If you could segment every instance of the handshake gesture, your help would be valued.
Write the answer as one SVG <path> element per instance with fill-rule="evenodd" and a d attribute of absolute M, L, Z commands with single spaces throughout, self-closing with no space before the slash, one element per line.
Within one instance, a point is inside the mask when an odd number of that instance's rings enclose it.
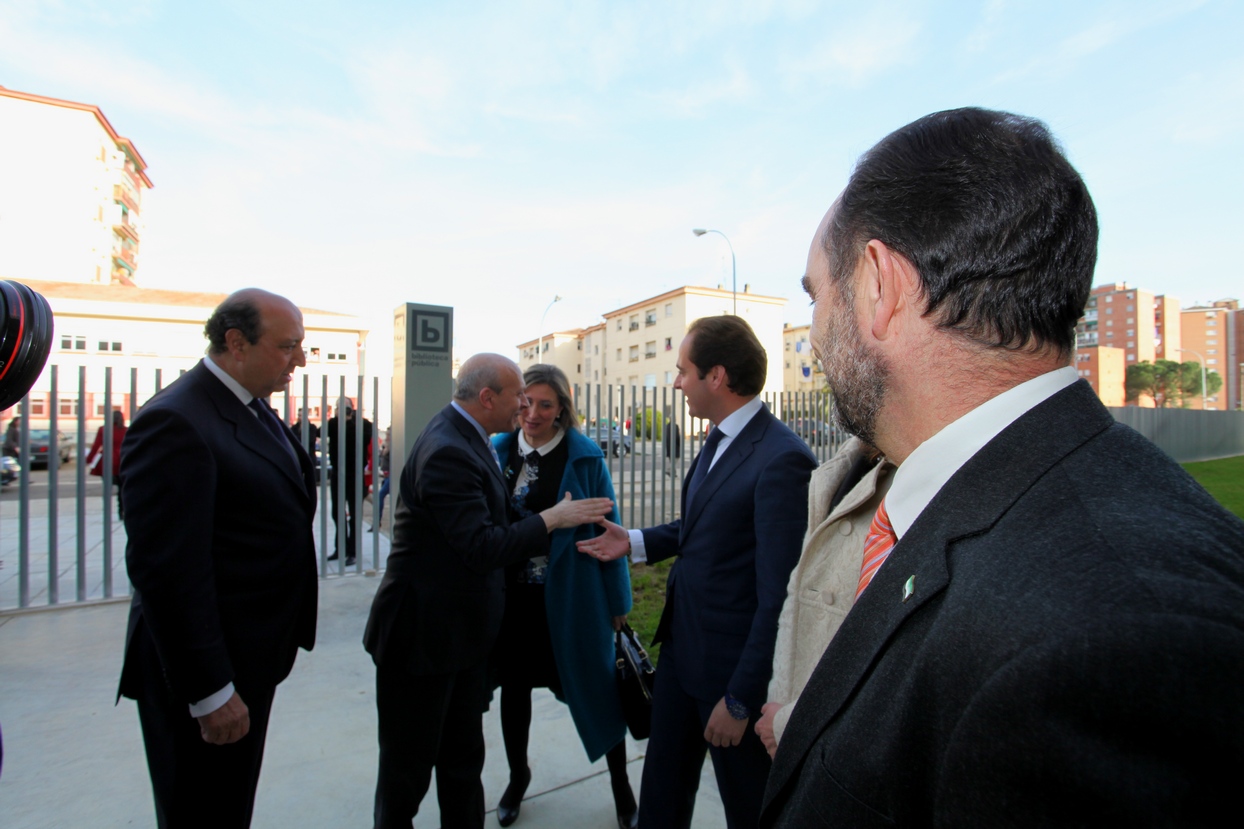
<path fill-rule="evenodd" d="M 574 527 L 588 523 L 608 523 L 605 518 L 613 508 L 613 500 L 606 498 L 587 498 L 575 500 L 568 491 L 562 500 L 554 506 L 539 513 L 549 532 L 559 529 Z"/>

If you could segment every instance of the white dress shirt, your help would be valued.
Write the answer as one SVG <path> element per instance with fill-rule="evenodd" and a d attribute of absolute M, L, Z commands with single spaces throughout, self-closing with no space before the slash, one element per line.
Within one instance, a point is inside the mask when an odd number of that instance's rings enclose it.
<path fill-rule="evenodd" d="M 718 459 L 722 457 L 732 441 L 761 409 L 763 404 L 759 397 L 754 397 L 723 419 L 720 424 L 715 424 L 715 429 L 720 430 L 722 434 L 708 469 L 709 473 L 716 464 Z M 647 562 L 642 530 L 628 530 L 631 547 L 631 558 L 634 563 L 643 563 Z"/>
<path fill-rule="evenodd" d="M 1009 425 L 1031 409 L 1079 379 L 1076 370 L 1069 365 L 1046 373 L 1005 391 L 952 422 L 918 446 L 898 468 L 891 487 L 884 501 L 896 537 L 901 539 L 927 506 L 951 477 L 981 449 Z"/>

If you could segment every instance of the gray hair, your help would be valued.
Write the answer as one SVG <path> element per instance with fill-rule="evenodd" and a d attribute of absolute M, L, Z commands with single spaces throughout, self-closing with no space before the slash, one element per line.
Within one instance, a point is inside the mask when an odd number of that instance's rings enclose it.
<path fill-rule="evenodd" d="M 518 373 L 517 365 L 501 355 L 484 353 L 472 356 L 465 361 L 460 368 L 457 380 L 457 387 L 453 395 L 454 399 L 461 402 L 476 400 L 485 387 L 497 393 L 501 392 L 505 383 L 504 371 L 508 370 Z"/>

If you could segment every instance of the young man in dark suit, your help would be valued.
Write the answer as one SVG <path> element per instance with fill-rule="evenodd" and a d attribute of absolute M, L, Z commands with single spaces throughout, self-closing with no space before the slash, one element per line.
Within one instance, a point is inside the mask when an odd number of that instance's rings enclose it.
<path fill-rule="evenodd" d="M 363 643 L 377 666 L 377 700 L 380 753 L 374 819 L 376 829 L 409 829 L 435 769 L 442 827 L 482 827 L 484 818 L 482 714 L 486 706 L 485 664 L 500 627 L 504 606 L 503 567 L 547 552 L 552 530 L 598 521 L 611 511 L 610 499 L 566 499 L 548 510 L 511 523 L 508 507 L 510 500 L 498 458 L 487 435 L 511 430 L 528 404 L 519 366 L 498 354 L 480 354 L 462 364 L 453 401 L 431 420 L 416 440 L 401 475 L 393 522 L 393 547 L 367 623 Z"/>
<path fill-rule="evenodd" d="M 749 726 L 760 714 L 771 674 L 778 619 L 791 570 L 798 560 L 807 517 L 807 484 L 817 462 L 805 443 L 773 416 L 758 398 L 767 373 L 767 356 L 749 325 L 739 317 L 725 315 L 695 320 L 680 346 L 675 387 L 683 391 L 690 413 L 715 424 L 682 487 L 682 517 L 668 524 L 629 532 L 609 522 L 606 535 L 578 545 L 581 551 L 609 561 L 631 552 L 635 561 L 655 562 L 678 556 L 669 576 L 665 604 L 655 639 L 662 644 L 653 704 L 652 727 L 641 783 L 639 827 L 689 827 L 706 748 L 711 756 L 729 828 L 755 826 L 771 758 Z"/>
<path fill-rule="evenodd" d="M 1096 256 L 1097 220 L 1089 193 L 1042 123 L 1006 113 L 966 109 L 933 114 L 901 128 L 864 155 L 814 237 L 804 284 L 814 301 L 814 340 L 843 423 L 899 467 L 870 530 L 855 603 L 812 675 L 788 723 L 769 781 L 761 826 L 1217 826 L 1236 810 L 1234 792 L 1244 765 L 1244 527 L 1155 446 L 1113 419 L 1074 368 L 1075 327 L 1088 299 Z"/>
<path fill-rule="evenodd" d="M 128 570 L 134 589 L 119 693 L 137 700 L 160 826 L 247 827 L 250 819 L 275 687 L 290 673 L 298 647 L 310 650 L 315 640 L 317 577 L 311 527 L 315 506 L 311 461 L 265 399 L 288 384 L 296 367 L 304 365 L 302 315 L 290 301 L 256 288 L 231 294 L 214 312 L 204 328 L 211 345 L 203 361 L 143 405 L 122 444 Z"/>

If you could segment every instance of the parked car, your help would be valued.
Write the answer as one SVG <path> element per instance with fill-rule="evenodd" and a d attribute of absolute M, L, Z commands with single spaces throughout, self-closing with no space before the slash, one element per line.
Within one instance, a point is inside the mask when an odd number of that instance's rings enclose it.
<path fill-rule="evenodd" d="M 17 479 L 21 469 L 20 465 L 16 458 L 6 455 L 0 458 L 0 486 L 8 484 Z"/>
<path fill-rule="evenodd" d="M 838 428 L 828 422 L 814 419 L 796 418 L 791 425 L 792 430 L 807 442 L 814 444 L 832 444 L 839 438 Z"/>
<path fill-rule="evenodd" d="M 51 431 L 47 429 L 30 429 L 29 436 L 30 464 L 31 468 L 46 467 L 48 462 Z M 76 450 L 76 441 L 63 431 L 57 430 L 58 436 L 56 450 L 59 457 L 59 465 L 63 465 L 73 458 Z"/>
<path fill-rule="evenodd" d="M 594 440 L 604 453 L 609 454 L 612 446 L 612 452 L 615 457 L 620 457 L 630 453 L 633 449 L 631 436 L 622 432 L 616 425 L 608 425 L 603 422 L 589 425 L 584 424 L 583 432 L 589 439 Z"/>

